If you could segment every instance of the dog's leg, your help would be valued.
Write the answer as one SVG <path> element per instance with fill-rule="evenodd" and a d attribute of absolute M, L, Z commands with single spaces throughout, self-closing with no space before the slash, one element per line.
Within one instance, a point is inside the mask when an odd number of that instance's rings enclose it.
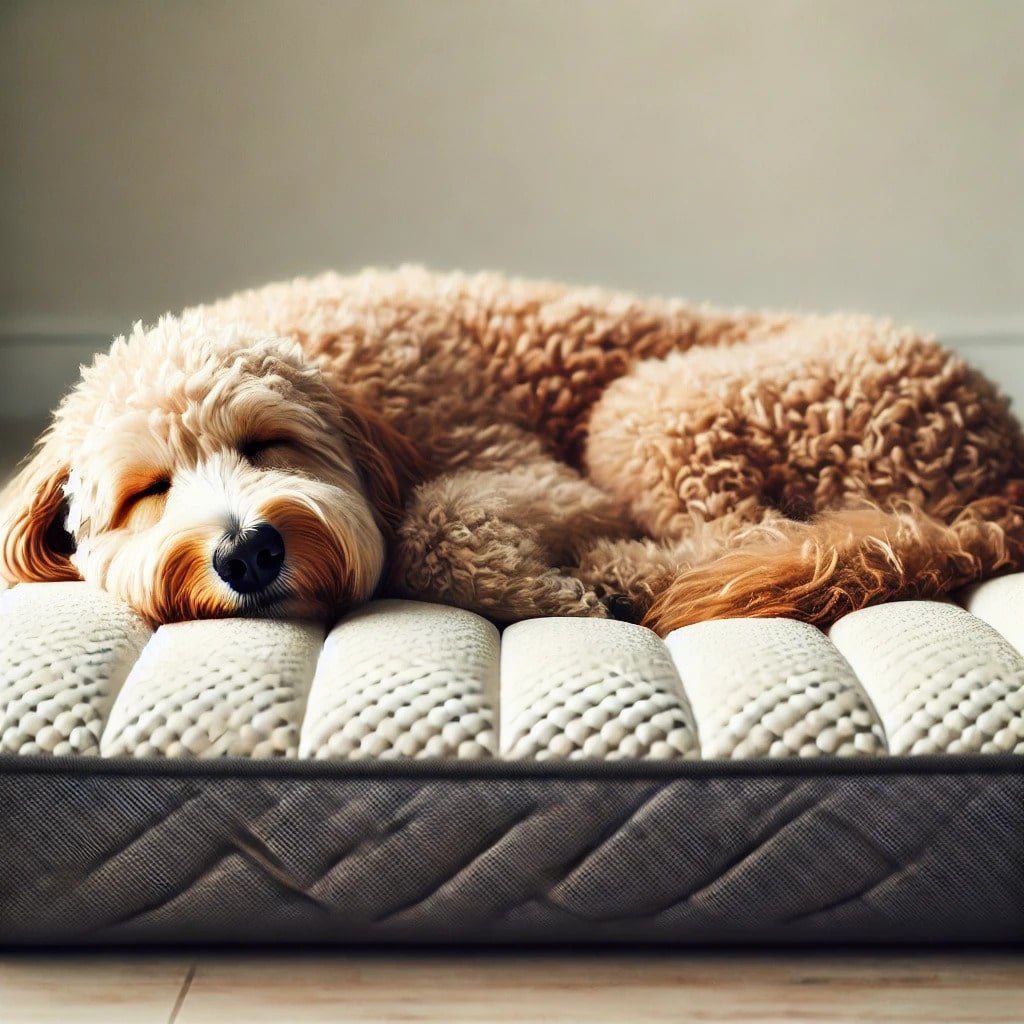
<path fill-rule="evenodd" d="M 685 537 L 697 523 L 743 509 L 752 523 L 769 507 L 797 519 L 845 506 L 858 496 L 885 508 L 891 500 L 908 499 L 931 512 L 949 497 L 963 505 L 986 494 L 999 493 L 1003 481 L 1019 476 L 1024 462 L 1024 440 L 1002 396 L 951 353 L 915 333 L 856 317 L 806 318 L 782 330 L 725 348 L 697 349 L 639 363 L 607 389 L 592 411 L 585 462 L 595 484 L 626 503 L 634 519 L 656 538 Z"/>
<path fill-rule="evenodd" d="M 776 432 L 750 415 L 735 395 L 691 369 L 700 352 L 642 364 L 612 385 L 596 406 L 591 419 L 586 454 L 587 469 L 597 485 L 623 502 L 636 522 L 653 538 L 673 540 L 690 537 L 709 521 L 734 516 L 745 522 L 759 522 L 768 507 L 763 496 L 771 488 L 770 473 L 784 463 Z M 741 386 L 738 378 L 729 381 L 734 392 Z"/>
<path fill-rule="evenodd" d="M 1024 568 L 1024 508 L 1016 495 L 977 499 L 948 523 L 928 515 L 908 503 L 892 512 L 874 508 L 828 512 L 807 523 L 780 520 L 747 530 L 736 548 L 682 574 L 657 596 L 643 621 L 662 635 L 686 625 L 713 618 L 787 616 L 823 626 L 854 610 L 887 600 L 934 597 L 998 572 Z"/>
<path fill-rule="evenodd" d="M 462 606 L 504 622 L 545 615 L 605 617 L 609 614 L 601 596 L 568 567 L 577 562 L 579 551 L 600 535 L 621 534 L 622 512 L 609 498 L 565 466 L 550 459 L 536 459 L 507 471 L 466 469 L 431 480 L 417 488 L 407 506 L 393 549 L 388 589 L 389 593 Z"/>

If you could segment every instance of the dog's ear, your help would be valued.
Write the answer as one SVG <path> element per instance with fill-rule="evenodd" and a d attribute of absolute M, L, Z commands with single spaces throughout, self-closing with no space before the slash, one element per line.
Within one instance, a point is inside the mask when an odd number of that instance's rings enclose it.
<path fill-rule="evenodd" d="M 80 578 L 69 557 L 74 551 L 74 541 L 65 529 L 66 503 L 63 489 L 70 469 L 60 456 L 57 444 L 52 437 L 41 442 L 34 453 L 0 495 L 0 576 L 9 583 L 75 580 Z"/>
<path fill-rule="evenodd" d="M 361 472 L 368 496 L 380 524 L 391 532 L 396 528 L 401 518 L 404 496 L 409 488 L 422 479 L 424 470 L 423 462 L 414 444 L 377 413 L 364 405 L 347 401 L 345 405 L 346 441 Z"/>

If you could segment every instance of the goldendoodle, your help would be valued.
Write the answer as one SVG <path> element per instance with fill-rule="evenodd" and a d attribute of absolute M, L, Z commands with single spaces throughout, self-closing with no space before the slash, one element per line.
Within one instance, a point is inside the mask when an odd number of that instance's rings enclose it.
<path fill-rule="evenodd" d="M 154 622 L 227 615 L 313 616 L 328 619 L 380 592 L 460 605 L 504 622 L 539 615 L 619 616 L 643 621 L 661 633 L 709 617 L 790 615 L 821 625 L 873 601 L 938 594 L 999 571 L 1024 567 L 1024 439 L 998 390 L 930 338 L 866 318 L 724 312 L 559 285 L 405 269 L 279 283 L 136 328 L 88 367 L 2 499 L 0 573 L 8 582 L 83 578 L 132 604 Z"/>

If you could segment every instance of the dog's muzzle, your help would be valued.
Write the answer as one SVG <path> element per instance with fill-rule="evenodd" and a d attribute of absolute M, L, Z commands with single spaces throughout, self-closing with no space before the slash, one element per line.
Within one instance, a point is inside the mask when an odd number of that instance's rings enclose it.
<path fill-rule="evenodd" d="M 213 557 L 213 567 L 219 577 L 236 593 L 248 595 L 258 593 L 268 588 L 279 576 L 284 563 L 285 552 L 283 539 L 278 531 L 268 524 L 263 524 L 225 537 L 216 550 Z"/>

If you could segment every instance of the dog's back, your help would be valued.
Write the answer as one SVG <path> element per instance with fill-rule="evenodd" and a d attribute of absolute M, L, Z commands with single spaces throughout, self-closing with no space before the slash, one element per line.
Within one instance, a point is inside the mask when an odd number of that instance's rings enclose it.
<path fill-rule="evenodd" d="M 790 316 L 721 311 L 598 289 L 506 278 L 497 274 L 432 273 L 417 266 L 390 271 L 368 270 L 350 277 L 333 273 L 269 285 L 202 307 L 212 316 L 293 337 L 339 381 L 365 399 L 380 404 L 400 427 L 417 433 L 426 407 L 434 434 L 446 420 L 472 418 L 485 422 L 503 416 L 542 436 L 563 459 L 579 464 L 588 415 L 605 388 L 640 360 L 656 358 L 697 345 L 715 345 L 743 340 L 753 333 L 774 330 L 790 321 Z"/>

